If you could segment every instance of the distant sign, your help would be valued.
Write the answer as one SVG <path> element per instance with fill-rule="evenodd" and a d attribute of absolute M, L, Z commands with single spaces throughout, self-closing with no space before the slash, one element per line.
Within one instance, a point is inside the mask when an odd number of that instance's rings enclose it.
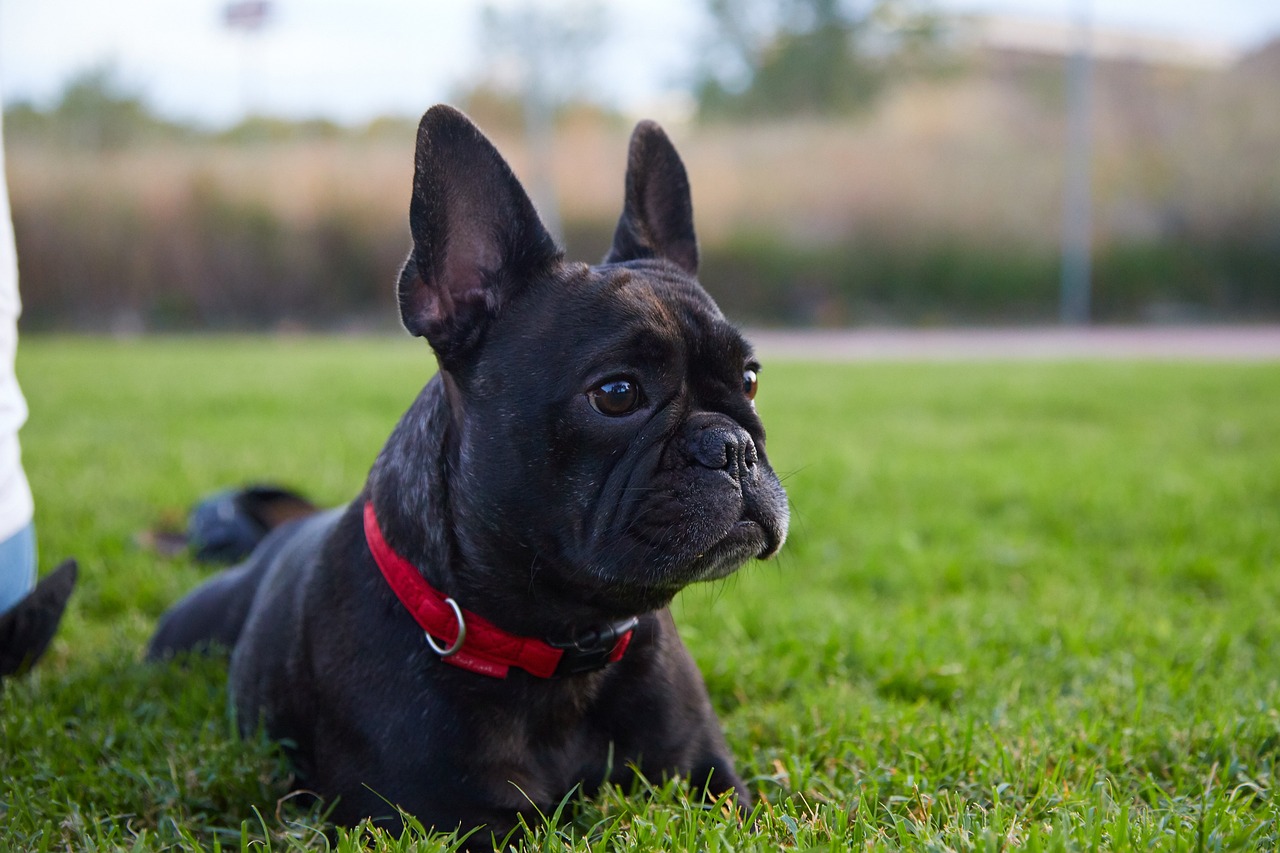
<path fill-rule="evenodd" d="M 260 29 L 267 21 L 270 11 L 270 2 L 266 0 L 238 0 L 227 4 L 224 13 L 224 22 L 229 28 L 247 31 L 254 31 Z"/>

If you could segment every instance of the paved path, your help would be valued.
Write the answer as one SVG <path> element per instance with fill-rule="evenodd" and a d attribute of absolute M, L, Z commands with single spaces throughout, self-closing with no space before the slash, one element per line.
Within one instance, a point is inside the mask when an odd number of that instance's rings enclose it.
<path fill-rule="evenodd" d="M 1028 359 L 1052 360 L 1095 359 L 1215 360 L 1258 361 L 1280 360 L 1280 325 L 1251 325 L 1247 326 L 1050 327 L 947 329 L 900 329 L 806 330 L 802 331 L 746 330 L 749 338 L 763 357 L 844 361 L 873 360 L 983 360 Z"/>

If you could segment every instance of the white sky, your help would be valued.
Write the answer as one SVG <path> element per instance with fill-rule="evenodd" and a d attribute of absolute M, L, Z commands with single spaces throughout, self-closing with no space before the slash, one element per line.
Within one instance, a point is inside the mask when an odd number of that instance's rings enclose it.
<path fill-rule="evenodd" d="M 432 103 L 448 99 L 455 86 L 475 77 L 486 61 L 479 43 L 478 0 L 275 0 L 272 24 L 249 39 L 226 30 L 222 23 L 223 0 L 0 0 L 0 91 L 6 100 L 24 98 L 43 103 L 56 96 L 69 75 L 108 62 L 155 107 L 169 115 L 222 124 L 233 120 L 246 108 L 293 116 L 324 115 L 342 121 L 360 121 L 384 113 L 416 115 Z M 619 104 L 636 108 L 672 93 L 696 60 L 700 0 L 617 0 L 607 3 L 611 23 L 609 43 L 598 53 L 600 81 Z M 1280 0 L 1091 0 L 1093 17 L 1097 24 L 1251 47 L 1280 34 Z M 1090 0 L 934 0 L 939 8 L 964 12 L 989 11 L 1065 20 Z"/>

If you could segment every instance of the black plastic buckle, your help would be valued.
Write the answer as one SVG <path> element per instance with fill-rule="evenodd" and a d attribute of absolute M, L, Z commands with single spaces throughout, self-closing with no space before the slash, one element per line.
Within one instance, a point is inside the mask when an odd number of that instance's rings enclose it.
<path fill-rule="evenodd" d="M 554 673 L 556 677 L 578 674 L 593 671 L 607 666 L 615 648 L 621 639 L 635 628 L 639 621 L 636 616 L 626 620 L 590 630 L 571 641 L 561 643 L 548 640 L 548 645 L 564 650 Z"/>

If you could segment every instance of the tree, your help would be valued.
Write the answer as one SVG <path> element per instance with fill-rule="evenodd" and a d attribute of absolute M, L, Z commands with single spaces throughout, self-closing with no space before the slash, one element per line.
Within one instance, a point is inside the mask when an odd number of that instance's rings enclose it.
<path fill-rule="evenodd" d="M 142 96 L 121 83 L 112 65 L 102 65 L 77 73 L 66 82 L 57 104 L 44 113 L 28 104 L 16 104 L 6 111 L 6 121 L 14 136 L 38 137 L 98 150 L 116 150 L 144 138 L 182 135 L 188 132 L 179 125 L 164 121 L 151 112 Z"/>
<path fill-rule="evenodd" d="M 696 93 L 702 117 L 777 116 L 803 114 L 846 114 L 867 107 L 892 75 L 903 72 L 938 44 L 939 19 L 913 0 L 706 0 L 712 31 L 704 63 L 698 75 Z"/>

